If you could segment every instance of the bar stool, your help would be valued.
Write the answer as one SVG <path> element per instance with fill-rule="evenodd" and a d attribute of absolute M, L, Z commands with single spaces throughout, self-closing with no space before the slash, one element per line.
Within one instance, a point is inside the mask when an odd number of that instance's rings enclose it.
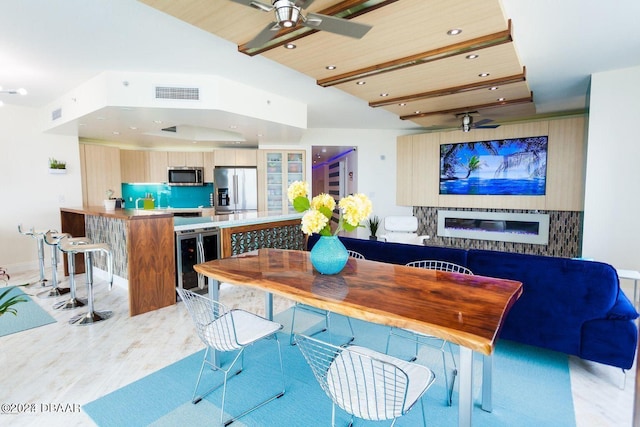
<path fill-rule="evenodd" d="M 71 236 L 67 233 L 59 233 L 49 229 L 44 236 L 44 242 L 51 246 L 51 268 L 52 266 L 51 283 L 52 289 L 48 291 L 44 291 L 36 295 L 41 298 L 58 297 L 70 292 L 70 288 L 62 288 L 57 285 L 59 285 L 57 272 L 58 262 L 58 243 L 61 238 Z"/>
<path fill-rule="evenodd" d="M 45 276 L 44 251 L 44 236 L 46 232 L 41 230 L 36 231 L 33 227 L 27 231 L 22 231 L 22 224 L 18 224 L 18 229 L 19 233 L 33 238 L 37 240 L 37 245 L 39 264 L 40 275 L 39 280 L 28 283 L 27 286 L 34 285 L 40 283 L 43 287 L 48 286 L 46 277 Z"/>
<path fill-rule="evenodd" d="M 92 255 L 96 252 L 102 252 L 106 254 L 107 258 L 109 290 L 111 290 L 113 282 L 112 252 L 107 244 L 98 243 L 88 244 L 67 242 L 68 238 L 62 238 L 59 244 L 62 250 L 73 256 L 77 253 L 83 253 L 85 260 L 85 272 L 87 291 L 87 301 L 88 311 L 73 317 L 69 320 L 69 324 L 84 325 L 92 324 L 112 317 L 112 311 L 95 311 L 93 303 L 93 264 Z"/>
<path fill-rule="evenodd" d="M 69 276 L 70 299 L 56 303 L 53 307 L 54 309 L 67 310 L 85 306 L 87 301 L 86 299 L 79 298 L 76 296 L 75 273 L 75 253 L 70 253 L 67 249 L 71 246 L 82 244 L 92 244 L 91 240 L 85 237 L 80 237 L 74 238 L 67 235 L 58 240 L 58 247 L 62 252 L 67 253 L 67 261 Z M 62 240 L 64 240 L 65 244 L 61 244 Z"/>

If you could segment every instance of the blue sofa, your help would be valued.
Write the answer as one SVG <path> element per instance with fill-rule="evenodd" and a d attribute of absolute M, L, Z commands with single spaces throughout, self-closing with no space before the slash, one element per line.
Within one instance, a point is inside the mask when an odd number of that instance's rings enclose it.
<path fill-rule="evenodd" d="M 411 261 L 429 259 L 448 261 L 465 266 L 478 275 L 516 280 L 523 283 L 523 294 L 509 312 L 499 337 L 572 355 L 585 359 L 625 369 L 630 369 L 634 361 L 638 336 L 635 319 L 639 316 L 633 305 L 620 288 L 617 273 L 612 266 L 600 262 L 482 250 L 467 250 L 452 248 L 401 244 L 340 237 L 346 248 L 360 252 L 366 259 L 397 264 L 405 264 Z M 308 241 L 309 249 L 316 243 L 318 236 L 311 236 Z"/>

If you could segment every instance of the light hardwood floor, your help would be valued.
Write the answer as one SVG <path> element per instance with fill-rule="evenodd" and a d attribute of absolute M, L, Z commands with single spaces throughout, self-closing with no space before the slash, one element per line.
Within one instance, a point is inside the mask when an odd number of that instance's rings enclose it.
<path fill-rule="evenodd" d="M 128 316 L 127 291 L 116 286 L 109 292 L 104 280 L 96 279 L 95 288 L 96 310 L 107 309 L 114 311 L 113 318 L 93 325 L 81 327 L 67 324 L 67 320 L 80 309 L 69 311 L 57 311 L 50 308 L 58 299 L 32 297 L 56 319 L 56 323 L 0 338 L 0 370 L 2 377 L 0 388 L 0 403 L 36 404 L 36 413 L 0 414 L 0 425 L 23 426 L 93 426 L 92 420 L 81 411 L 66 413 L 53 412 L 52 408 L 62 404 L 72 409 L 94 400 L 203 348 L 193 329 L 190 318 L 181 304 L 133 317 Z M 578 427 L 613 426 L 632 426 L 635 368 L 626 373 L 626 387 L 621 388 L 624 378 L 622 371 L 611 367 L 570 357 L 572 390 Z M 263 293 L 248 288 L 232 287 L 221 290 L 221 300 L 229 306 L 240 307 L 263 314 Z M 37 271 L 12 275 L 11 284 L 23 283 L 37 277 Z M 292 302 L 275 297 L 274 310 L 278 312 L 289 307 Z M 79 296 L 84 296 L 84 279 L 82 275 L 77 280 Z M 32 286 L 23 289 L 30 294 L 37 294 L 42 288 Z M 66 278 L 61 285 L 66 286 Z"/>

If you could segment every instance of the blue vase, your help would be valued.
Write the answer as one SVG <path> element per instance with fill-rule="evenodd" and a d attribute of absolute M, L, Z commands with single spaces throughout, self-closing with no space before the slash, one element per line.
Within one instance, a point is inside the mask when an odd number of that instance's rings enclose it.
<path fill-rule="evenodd" d="M 338 236 L 321 236 L 311 250 L 310 255 L 311 262 L 315 269 L 322 274 L 326 274 L 330 275 L 339 273 L 345 266 L 348 260 L 349 255 L 345 247 L 339 239 Z"/>

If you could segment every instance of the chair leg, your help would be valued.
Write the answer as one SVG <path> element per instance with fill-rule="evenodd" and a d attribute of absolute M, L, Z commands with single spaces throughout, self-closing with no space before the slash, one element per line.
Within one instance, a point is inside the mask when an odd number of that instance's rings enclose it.
<path fill-rule="evenodd" d="M 224 396 L 226 392 L 226 375 L 225 378 L 225 388 L 223 392 L 223 401 L 221 411 L 221 422 L 225 427 L 242 417 L 251 412 L 272 401 L 281 397 L 285 394 L 285 381 L 282 357 L 280 343 L 276 335 L 272 335 L 275 341 L 277 346 L 281 376 L 282 385 L 282 389 L 275 394 L 242 413 L 227 420 L 223 422 L 224 408 Z"/>
<path fill-rule="evenodd" d="M 295 303 L 293 307 L 293 311 L 291 324 L 290 335 L 290 345 L 295 345 L 294 332 L 295 319 L 298 305 L 298 303 Z M 325 327 L 311 334 L 307 334 L 310 336 L 313 336 L 323 332 L 327 331 L 329 327 L 329 323 L 327 315 L 325 315 Z M 323 313 L 318 313 L 316 314 L 320 315 Z"/>
<path fill-rule="evenodd" d="M 346 316 L 344 317 L 346 318 L 350 331 L 351 335 L 349 339 L 344 343 L 339 346 L 345 347 L 354 341 L 355 340 L 355 336 L 350 317 Z M 329 332 L 330 337 L 330 341 L 332 341 L 331 332 L 330 322 L 330 318 L 331 312 L 327 312 L 326 315 L 326 328 Z"/>

